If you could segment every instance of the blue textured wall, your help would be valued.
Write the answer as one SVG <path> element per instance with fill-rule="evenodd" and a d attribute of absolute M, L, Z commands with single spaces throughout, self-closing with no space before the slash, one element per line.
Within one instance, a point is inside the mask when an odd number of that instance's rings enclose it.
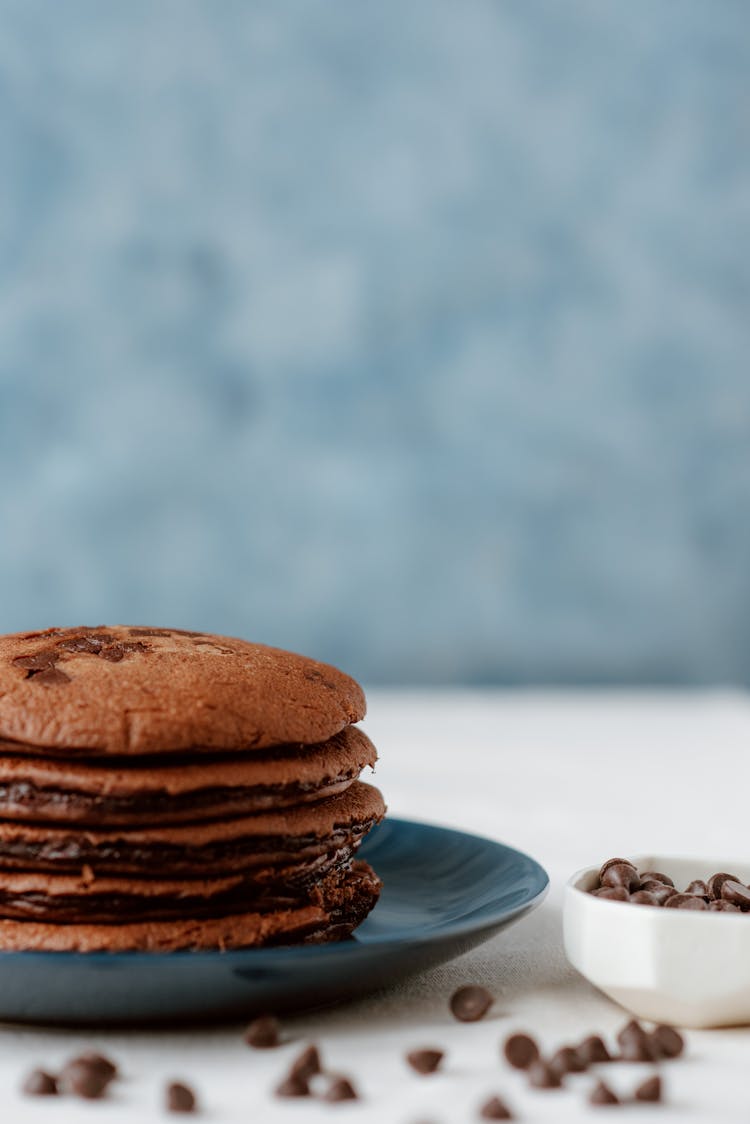
<path fill-rule="evenodd" d="M 750 144 L 750 14 L 746 0 L 579 0 L 314 2 L 0 0 L 0 629 L 118 619 L 211 628 L 253 637 L 329 657 L 371 681 L 750 680 Z"/>

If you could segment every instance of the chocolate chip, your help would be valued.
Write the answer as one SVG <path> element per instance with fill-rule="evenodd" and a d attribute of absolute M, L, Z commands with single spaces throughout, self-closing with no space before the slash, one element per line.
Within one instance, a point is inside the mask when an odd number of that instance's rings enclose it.
<path fill-rule="evenodd" d="M 655 881 L 661 884 L 674 887 L 674 881 L 666 875 L 660 872 L 647 871 L 641 873 L 640 876 L 642 883 L 649 881 Z"/>
<path fill-rule="evenodd" d="M 623 865 L 631 867 L 634 871 L 636 869 L 633 863 L 629 860 L 617 857 L 615 857 L 606 861 L 599 869 L 599 879 L 601 883 L 604 879 L 604 875 L 609 868 L 615 865 Z"/>
<path fill-rule="evenodd" d="M 721 900 L 713 900 L 708 903 L 708 909 L 711 911 L 734 912 L 741 912 L 739 907 L 727 901 L 719 899 Z"/>
<path fill-rule="evenodd" d="M 674 1027 L 660 1023 L 651 1033 L 651 1040 L 656 1043 L 662 1056 L 669 1058 L 674 1058 L 679 1056 L 683 1052 L 685 1043 L 682 1036 Z"/>
<path fill-rule="evenodd" d="M 516 1069 L 526 1069 L 539 1058 L 539 1049 L 535 1040 L 527 1034 L 517 1033 L 509 1037 L 504 1044 L 504 1055 L 509 1064 Z"/>
<path fill-rule="evenodd" d="M 641 884 L 641 891 L 638 893 L 647 891 L 655 898 L 658 905 L 663 905 L 669 898 L 675 894 L 674 886 L 664 884 L 654 880 L 650 880 Z"/>
<path fill-rule="evenodd" d="M 605 1083 L 600 1081 L 595 1085 L 590 1094 L 588 1099 L 590 1104 L 600 1106 L 620 1104 L 619 1098 L 616 1095 Z"/>
<path fill-rule="evenodd" d="M 484 1103 L 480 1109 L 479 1114 L 482 1119 L 495 1120 L 509 1120 L 513 1119 L 512 1113 L 501 1099 L 495 1096 Z"/>
<path fill-rule="evenodd" d="M 34 682 L 43 686 L 60 685 L 67 683 L 71 681 L 71 677 L 56 667 L 50 667 L 33 675 Z"/>
<path fill-rule="evenodd" d="M 65 637 L 57 642 L 57 648 L 65 651 L 97 655 L 104 646 L 115 642 L 112 633 L 98 630 L 90 630 L 82 634 Z"/>
<path fill-rule="evenodd" d="M 725 872 L 718 872 L 705 881 L 701 879 L 693 879 L 682 893 L 675 890 L 673 881 L 666 875 L 657 871 L 645 871 L 640 874 L 629 860 L 615 858 L 607 861 L 599 871 L 600 883 L 588 893 L 606 900 L 629 901 L 635 904 L 683 909 L 721 911 L 731 912 L 733 907 L 750 912 L 750 887 L 744 885 L 735 877 Z"/>
<path fill-rule="evenodd" d="M 125 657 L 125 650 L 123 646 L 119 644 L 114 644 L 102 649 L 99 653 L 100 657 L 111 662 L 119 662 Z"/>
<path fill-rule="evenodd" d="M 322 1066 L 319 1051 L 315 1045 L 307 1046 L 293 1063 L 290 1068 L 290 1076 L 299 1077 L 306 1081 L 322 1072 Z"/>
<path fill-rule="evenodd" d="M 486 1014 L 493 1002 L 493 996 L 484 988 L 477 985 L 468 985 L 458 989 L 452 996 L 450 1000 L 450 1009 L 455 1018 L 460 1021 L 467 1022 L 478 1021 Z"/>
<path fill-rule="evenodd" d="M 423 1075 L 432 1074 L 437 1070 L 444 1056 L 442 1051 L 431 1049 L 422 1049 L 409 1052 L 406 1056 L 406 1060 L 411 1067 L 417 1072 Z"/>
<path fill-rule="evenodd" d="M 559 1072 L 541 1058 L 538 1058 L 529 1065 L 527 1069 L 527 1073 L 530 1085 L 536 1088 L 559 1088 L 562 1084 L 562 1078 Z"/>
<path fill-rule="evenodd" d="M 708 894 L 711 899 L 716 900 L 720 899 L 722 886 L 727 881 L 739 882 L 740 880 L 734 875 L 724 872 L 718 872 L 711 876 L 707 883 Z"/>
<path fill-rule="evenodd" d="M 193 1113 L 196 1109 L 196 1098 L 194 1093 L 190 1087 L 180 1082 L 173 1082 L 168 1085 L 166 1091 L 166 1107 L 169 1112 L 178 1113 Z"/>
<path fill-rule="evenodd" d="M 347 1078 L 341 1077 L 333 1080 L 326 1091 L 323 1095 L 324 1100 L 332 1103 L 350 1100 L 357 1100 L 358 1096 L 351 1082 Z"/>
<path fill-rule="evenodd" d="M 750 890 L 738 881 L 728 879 L 723 882 L 721 889 L 721 896 L 723 900 L 737 906 L 744 911 L 750 909 Z"/>
<path fill-rule="evenodd" d="M 273 1015 L 259 1016 L 249 1024 L 244 1035 L 244 1041 L 250 1046 L 257 1049 L 273 1048 L 279 1046 L 279 1022 Z"/>
<path fill-rule="evenodd" d="M 632 903 L 636 904 L 652 906 L 659 906 L 662 904 L 658 894 L 645 890 L 639 890 L 632 894 L 629 899 Z"/>
<path fill-rule="evenodd" d="M 25 1094 L 35 1096 L 43 1096 L 56 1095 L 58 1091 L 57 1081 L 55 1077 L 42 1069 L 37 1068 L 31 1071 L 23 1082 L 22 1090 Z"/>
<path fill-rule="evenodd" d="M 577 1073 L 584 1072 L 587 1068 L 587 1063 L 576 1049 L 567 1046 L 563 1046 L 554 1054 L 549 1063 L 556 1071 L 562 1075 L 569 1073 Z"/>
<path fill-rule="evenodd" d="M 647 1079 L 636 1088 L 634 1094 L 634 1098 L 639 1101 L 648 1102 L 657 1102 L 661 1100 L 662 1093 L 661 1080 L 657 1074 Z"/>
<path fill-rule="evenodd" d="M 308 1081 L 301 1076 L 291 1073 L 277 1086 L 275 1091 L 277 1096 L 282 1097 L 305 1097 L 310 1096 L 310 1090 Z"/>
<path fill-rule="evenodd" d="M 702 897 L 698 897 L 694 895 L 685 893 L 677 893 L 668 898 L 664 903 L 665 908 L 691 909 L 694 910 L 705 910 L 708 908 L 706 903 Z"/>
<path fill-rule="evenodd" d="M 611 1056 L 604 1042 L 600 1036 L 593 1035 L 586 1038 L 579 1046 L 577 1050 L 578 1054 L 586 1064 L 594 1064 L 612 1061 Z"/>
<path fill-rule="evenodd" d="M 117 1076 L 118 1070 L 116 1064 L 104 1055 L 93 1052 L 87 1052 L 70 1060 L 63 1069 L 63 1074 L 67 1070 L 68 1066 L 74 1065 L 83 1066 L 88 1066 L 100 1073 L 109 1081 L 113 1079 Z"/>
<path fill-rule="evenodd" d="M 65 1065 L 61 1075 L 60 1080 L 65 1091 L 87 1099 L 97 1099 L 103 1097 L 112 1079 L 111 1075 L 97 1066 L 93 1065 L 82 1059 L 75 1059 Z"/>
<path fill-rule="evenodd" d="M 594 896 L 600 897 L 608 900 L 629 901 L 630 897 L 629 892 L 623 887 L 620 886 L 616 887 L 601 887 L 593 891 Z"/>
<path fill-rule="evenodd" d="M 601 886 L 614 887 L 622 887 L 629 891 L 634 891 L 640 889 L 640 881 L 637 870 L 632 864 L 623 861 L 613 863 L 604 869 L 604 873 L 600 875 Z"/>
<path fill-rule="evenodd" d="M 651 1061 L 658 1057 L 658 1052 L 652 1043 L 649 1035 L 637 1020 L 631 1020 L 617 1033 L 617 1040 L 621 1051 L 620 1056 L 621 1060 L 634 1062 Z"/>
<path fill-rule="evenodd" d="M 74 653 L 98 654 L 102 646 L 102 641 L 97 638 L 88 636 L 82 636 L 62 640 L 58 642 L 57 647 L 62 650 Z"/>
<path fill-rule="evenodd" d="M 16 657 L 12 661 L 15 666 L 31 671 L 41 671 L 53 667 L 58 658 L 57 652 L 53 650 L 44 650 L 32 655 Z"/>

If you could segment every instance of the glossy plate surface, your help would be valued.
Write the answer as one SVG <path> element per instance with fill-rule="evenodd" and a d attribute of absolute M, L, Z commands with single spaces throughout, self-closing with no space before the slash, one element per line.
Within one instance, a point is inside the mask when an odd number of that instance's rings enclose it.
<path fill-rule="evenodd" d="M 134 953 L 88 953 L 20 952 L 0 953 L 0 1020 L 110 1025 L 241 1018 L 263 1011 L 299 1010 L 345 1000 L 389 985 L 406 975 L 450 959 L 481 943 L 540 903 L 549 884 L 545 870 L 530 857 L 491 840 L 437 826 L 390 818 L 373 831 L 360 850 L 383 880 L 384 888 L 377 907 L 352 939 L 334 944 L 220 952 Z"/>

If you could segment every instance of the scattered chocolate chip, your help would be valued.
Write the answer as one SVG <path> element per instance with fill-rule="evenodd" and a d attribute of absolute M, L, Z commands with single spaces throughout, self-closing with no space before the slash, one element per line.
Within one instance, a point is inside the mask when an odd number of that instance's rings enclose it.
<path fill-rule="evenodd" d="M 322 1068 L 320 1056 L 318 1049 L 314 1044 L 306 1047 L 293 1063 L 290 1068 L 290 1076 L 299 1077 L 306 1081 L 322 1072 Z"/>
<path fill-rule="evenodd" d="M 527 1073 L 530 1085 L 536 1088 L 544 1089 L 551 1088 L 559 1088 L 562 1084 L 562 1078 L 559 1072 L 541 1058 L 538 1058 L 529 1065 L 527 1069 Z"/>
<path fill-rule="evenodd" d="M 629 901 L 630 897 L 629 892 L 623 887 L 619 886 L 617 887 L 601 887 L 591 892 L 596 896 L 610 900 Z"/>
<path fill-rule="evenodd" d="M 586 1038 L 579 1046 L 577 1051 L 579 1055 L 586 1064 L 592 1064 L 608 1062 L 612 1060 L 609 1052 L 604 1042 L 600 1036 L 593 1035 Z"/>
<path fill-rule="evenodd" d="M 452 996 L 450 1000 L 450 1010 L 456 1019 L 463 1022 L 471 1022 L 480 1020 L 487 1012 L 493 1003 L 493 996 L 484 988 L 477 985 L 468 985 L 458 989 Z"/>
<path fill-rule="evenodd" d="M 620 1047 L 620 1058 L 625 1061 L 640 1062 L 655 1060 L 659 1053 L 652 1043 L 649 1035 L 637 1020 L 631 1020 L 617 1033 L 617 1040 Z"/>
<path fill-rule="evenodd" d="M 698 879 L 690 882 L 684 892 L 687 894 L 703 897 L 708 897 L 709 893 L 707 885 L 703 880 Z"/>
<path fill-rule="evenodd" d="M 600 1081 L 595 1085 L 590 1094 L 588 1100 L 591 1105 L 601 1106 L 616 1105 L 620 1104 L 619 1098 L 605 1083 Z"/>
<path fill-rule="evenodd" d="M 683 1036 L 673 1027 L 665 1024 L 659 1024 L 651 1033 L 651 1039 L 657 1046 L 662 1056 L 669 1058 L 674 1058 L 682 1054 L 685 1045 Z"/>
<path fill-rule="evenodd" d="M 509 1036 L 504 1045 L 504 1054 L 509 1064 L 516 1069 L 526 1069 L 539 1058 L 539 1049 L 535 1040 L 528 1035 L 521 1033 Z"/>
<path fill-rule="evenodd" d="M 491 1098 L 483 1104 L 479 1111 L 479 1115 L 482 1119 L 495 1120 L 509 1120 L 513 1119 L 512 1114 L 506 1105 L 500 1098 L 495 1096 Z"/>
<path fill-rule="evenodd" d="M 310 1090 L 308 1081 L 302 1076 L 291 1073 L 275 1088 L 276 1095 L 280 1097 L 305 1097 L 310 1096 Z"/>
<path fill-rule="evenodd" d="M 669 886 L 674 887 L 674 881 L 666 875 L 660 872 L 647 871 L 641 873 L 640 876 L 642 882 L 653 881 Z"/>
<path fill-rule="evenodd" d="M 58 1092 L 57 1079 L 52 1075 L 41 1069 L 37 1068 L 30 1072 L 23 1083 L 22 1090 L 25 1094 L 35 1096 L 43 1096 L 56 1095 Z"/>
<path fill-rule="evenodd" d="M 640 889 L 640 881 L 637 870 L 632 864 L 624 862 L 617 862 L 607 866 L 600 878 L 601 885 L 609 887 L 622 887 L 631 892 Z"/>
<path fill-rule="evenodd" d="M 634 1098 L 639 1101 L 648 1102 L 657 1102 L 661 1100 L 662 1092 L 661 1079 L 657 1074 L 647 1079 L 636 1088 L 634 1094 Z"/>
<path fill-rule="evenodd" d="M 665 908 L 689 909 L 694 910 L 705 910 L 708 908 L 704 899 L 691 894 L 683 893 L 676 893 L 669 897 L 664 903 Z"/>
<path fill-rule="evenodd" d="M 244 1041 L 250 1046 L 257 1049 L 273 1048 L 279 1045 L 279 1022 L 274 1016 L 267 1015 L 256 1018 L 248 1026 L 244 1034 Z"/>
<path fill-rule="evenodd" d="M 92 1065 L 84 1059 L 74 1059 L 66 1064 L 60 1075 L 60 1081 L 65 1092 L 69 1092 L 87 1099 L 98 1099 L 104 1096 L 106 1090 L 112 1079 L 112 1075 L 96 1065 Z"/>
<path fill-rule="evenodd" d="M 180 1082 L 173 1082 L 168 1085 L 166 1089 L 166 1107 L 169 1112 L 178 1113 L 193 1113 L 196 1109 L 196 1098 L 194 1093 L 190 1087 Z"/>
<path fill-rule="evenodd" d="M 734 875 L 724 872 L 718 872 L 711 876 L 707 883 L 708 894 L 711 899 L 716 900 L 721 898 L 721 892 L 722 886 L 726 881 L 739 882 L 740 880 Z"/>
<path fill-rule="evenodd" d="M 587 1064 L 578 1051 L 572 1047 L 564 1046 L 557 1050 L 549 1062 L 550 1066 L 562 1075 L 569 1073 L 577 1073 L 584 1072 L 587 1068 Z"/>
<path fill-rule="evenodd" d="M 750 890 L 738 881 L 726 879 L 721 886 L 721 894 L 722 900 L 727 901 L 731 904 L 738 906 L 743 911 L 750 909 Z"/>
<path fill-rule="evenodd" d="M 647 890 L 642 889 L 632 894 L 629 900 L 635 904 L 654 906 L 658 907 L 662 904 L 658 894 Z"/>
<path fill-rule="evenodd" d="M 323 1095 L 324 1100 L 332 1103 L 358 1099 L 358 1095 L 351 1082 L 346 1078 L 340 1077 L 333 1080 L 326 1091 Z"/>
<path fill-rule="evenodd" d="M 100 657 L 110 662 L 119 662 L 125 657 L 125 648 L 121 645 L 116 643 L 102 649 L 99 653 Z"/>
<path fill-rule="evenodd" d="M 431 1049 L 422 1049 L 409 1052 L 406 1056 L 406 1060 L 411 1067 L 417 1072 L 423 1075 L 432 1074 L 437 1070 L 444 1056 L 442 1051 Z"/>
<path fill-rule="evenodd" d="M 113 1080 L 118 1074 L 117 1065 L 104 1055 L 94 1052 L 87 1052 L 70 1060 L 63 1069 L 63 1074 L 67 1070 L 68 1066 L 74 1065 L 87 1066 L 95 1070 L 100 1073 L 109 1081 Z"/>

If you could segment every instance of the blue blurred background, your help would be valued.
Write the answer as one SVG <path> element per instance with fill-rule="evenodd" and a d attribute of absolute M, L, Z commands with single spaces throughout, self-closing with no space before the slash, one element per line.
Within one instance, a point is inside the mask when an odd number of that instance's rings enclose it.
<path fill-rule="evenodd" d="M 121 620 L 217 630 L 287 646 L 339 663 L 369 683 L 750 682 L 750 23 L 746 0 L 567 0 L 426 0 L 241 2 L 0 0 L 0 629 Z"/>

